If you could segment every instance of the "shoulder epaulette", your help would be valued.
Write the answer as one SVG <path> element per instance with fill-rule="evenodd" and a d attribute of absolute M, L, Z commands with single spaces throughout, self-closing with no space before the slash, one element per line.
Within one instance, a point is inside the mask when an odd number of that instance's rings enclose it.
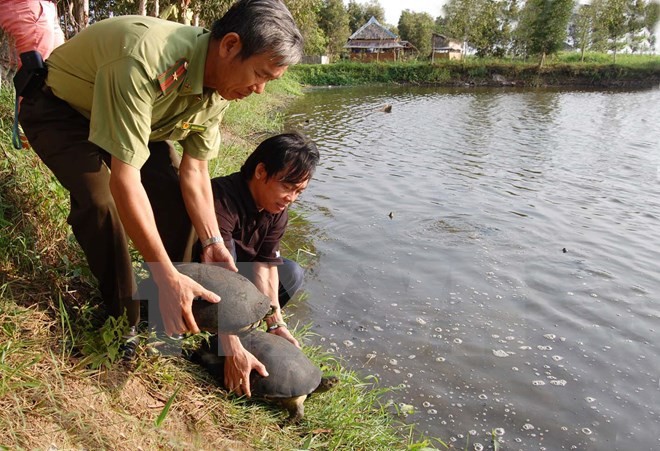
<path fill-rule="evenodd" d="M 166 94 L 172 90 L 174 86 L 178 85 L 184 78 L 188 66 L 188 62 L 185 58 L 181 58 L 164 72 L 157 77 L 161 91 Z"/>

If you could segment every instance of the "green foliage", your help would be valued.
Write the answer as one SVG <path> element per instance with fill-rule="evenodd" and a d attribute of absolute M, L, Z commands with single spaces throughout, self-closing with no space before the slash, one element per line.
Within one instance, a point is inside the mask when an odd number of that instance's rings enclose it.
<path fill-rule="evenodd" d="M 359 3 L 355 0 L 350 0 L 347 6 L 347 13 L 349 17 L 349 23 L 350 35 L 356 31 L 373 17 L 375 17 L 377 21 L 383 25 L 385 25 L 385 12 L 383 8 L 379 3 L 378 0 L 371 0 L 365 3 Z"/>
<path fill-rule="evenodd" d="M 426 57 L 430 55 L 432 34 L 436 28 L 434 19 L 429 13 L 416 13 L 409 10 L 403 10 L 398 23 L 398 29 L 401 39 L 411 42 L 418 50 L 421 57 Z"/>
<path fill-rule="evenodd" d="M 521 28 L 519 35 L 522 45 L 528 54 L 541 55 L 541 66 L 546 55 L 550 55 L 560 51 L 567 36 L 568 24 L 574 5 L 574 0 L 528 0 L 522 10 L 519 28 Z"/>
<path fill-rule="evenodd" d="M 88 331 L 88 335 L 83 343 L 82 352 L 85 357 L 80 363 L 80 366 L 88 366 L 92 369 L 109 368 L 121 357 L 120 352 L 120 348 L 125 341 L 125 337 L 129 329 L 127 320 L 125 315 L 119 318 L 109 316 L 101 328 L 96 330 L 92 329 Z"/>
<path fill-rule="evenodd" d="M 347 11 L 342 0 L 325 0 L 324 5 L 319 14 L 319 25 L 327 37 L 328 43 L 327 47 L 329 56 L 334 60 L 338 59 L 339 55 L 344 51 L 344 46 L 348 38 L 351 34 L 349 27 L 349 19 Z"/>

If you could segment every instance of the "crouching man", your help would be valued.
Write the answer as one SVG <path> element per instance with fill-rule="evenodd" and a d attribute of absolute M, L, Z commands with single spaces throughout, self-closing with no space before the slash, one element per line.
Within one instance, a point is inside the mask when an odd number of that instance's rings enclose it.
<path fill-rule="evenodd" d="M 252 281 L 258 289 L 270 298 L 271 310 L 266 319 L 268 332 L 281 336 L 300 348 L 299 342 L 292 336 L 284 321 L 281 310 L 301 286 L 303 279 L 303 270 L 298 264 L 281 256 L 280 244 L 288 223 L 288 208 L 306 188 L 314 172 L 320 157 L 316 144 L 297 133 L 287 133 L 271 137 L 262 142 L 246 160 L 240 171 L 229 175 L 211 179 L 215 212 L 224 244 L 233 255 L 240 273 Z M 225 380 L 239 379 L 246 380 L 240 355 L 228 356 L 233 363 L 225 366 Z M 189 246 L 192 261 L 200 261 L 203 244 L 193 235 Z M 219 336 L 223 349 L 228 350 L 228 336 Z"/>

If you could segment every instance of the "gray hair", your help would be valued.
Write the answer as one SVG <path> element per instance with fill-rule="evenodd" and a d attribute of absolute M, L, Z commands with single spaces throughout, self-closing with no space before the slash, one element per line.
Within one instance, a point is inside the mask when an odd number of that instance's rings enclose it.
<path fill-rule="evenodd" d="M 242 45 L 240 57 L 246 59 L 254 55 L 266 53 L 272 53 L 280 66 L 286 66 L 298 63 L 303 56 L 303 38 L 290 12 L 281 0 L 240 0 L 233 4 L 224 16 L 213 23 L 211 31 L 213 39 L 220 40 L 228 33 L 235 32 L 240 36 Z"/>

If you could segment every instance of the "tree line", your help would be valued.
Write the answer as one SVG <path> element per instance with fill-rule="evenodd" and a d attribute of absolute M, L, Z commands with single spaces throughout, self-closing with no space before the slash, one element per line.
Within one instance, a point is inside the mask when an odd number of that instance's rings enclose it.
<path fill-rule="evenodd" d="M 345 54 L 344 46 L 350 36 L 373 16 L 384 26 L 419 49 L 417 58 L 427 58 L 431 51 L 431 35 L 435 32 L 463 42 L 465 50 L 482 57 L 528 57 L 538 55 L 541 59 L 562 49 L 567 43 L 581 51 L 610 51 L 615 55 L 623 49 L 632 52 L 652 52 L 656 47 L 655 33 L 660 15 L 660 3 L 656 0 L 591 0 L 590 4 L 575 0 L 450 0 L 443 6 L 443 15 L 434 18 L 428 13 L 403 10 L 397 24 L 385 24 L 385 11 L 378 0 L 371 0 L 361 3 L 351 0 L 345 5 L 343 0 L 283 0 L 292 13 L 305 38 L 305 52 L 310 55 L 327 54 L 335 61 Z M 91 23 L 112 16 L 131 14 L 152 15 L 188 24 L 208 26 L 228 9 L 235 0 L 58 0 L 62 27 L 69 38 Z"/>

